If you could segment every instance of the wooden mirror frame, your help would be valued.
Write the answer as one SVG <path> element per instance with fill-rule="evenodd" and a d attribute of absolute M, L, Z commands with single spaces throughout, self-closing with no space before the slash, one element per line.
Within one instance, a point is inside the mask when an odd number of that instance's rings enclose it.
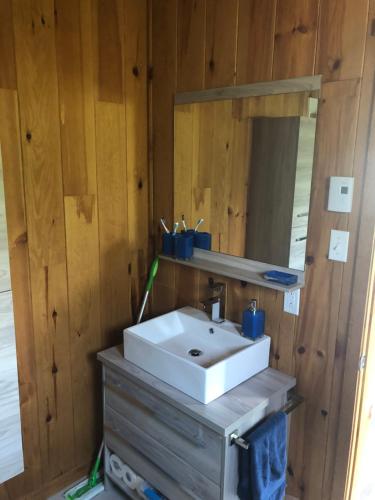
<path fill-rule="evenodd" d="M 283 291 L 290 291 L 304 287 L 304 272 L 292 269 L 217 252 L 195 249 L 194 255 L 191 260 L 176 260 L 161 254 L 161 258 L 180 263 L 184 265 L 196 268 L 261 286 Z M 245 85 L 219 88 L 197 91 L 176 93 L 174 103 L 176 105 L 241 98 L 282 94 L 311 91 L 319 98 L 322 79 L 321 75 L 284 80 L 271 81 Z M 262 276 L 265 271 L 276 270 L 297 275 L 297 281 L 296 285 L 286 286 L 265 280 Z"/>

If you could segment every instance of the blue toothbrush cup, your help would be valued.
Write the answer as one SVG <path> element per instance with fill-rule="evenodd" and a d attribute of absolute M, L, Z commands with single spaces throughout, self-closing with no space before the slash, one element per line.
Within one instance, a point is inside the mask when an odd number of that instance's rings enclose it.
<path fill-rule="evenodd" d="M 170 233 L 163 233 L 162 236 L 162 253 L 167 256 L 171 256 L 171 257 L 175 255 L 175 242 L 176 234 Z"/>
<path fill-rule="evenodd" d="M 175 255 L 177 259 L 188 260 L 192 258 L 193 254 L 193 246 L 194 240 L 193 235 L 186 233 L 180 233 L 175 235 Z"/>
<path fill-rule="evenodd" d="M 195 232 L 194 237 L 194 246 L 201 249 L 206 250 L 211 250 L 211 233 L 205 232 Z"/>

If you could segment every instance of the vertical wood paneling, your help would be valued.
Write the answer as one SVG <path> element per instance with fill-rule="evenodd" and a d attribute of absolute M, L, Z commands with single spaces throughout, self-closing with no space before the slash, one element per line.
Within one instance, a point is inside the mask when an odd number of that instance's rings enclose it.
<path fill-rule="evenodd" d="M 153 70 L 152 92 L 153 108 L 153 176 L 155 193 L 167 193 L 167 195 L 155 196 L 153 209 L 154 231 L 157 230 L 160 235 L 159 218 L 165 216 L 169 225 L 172 221 L 173 213 L 173 149 L 171 145 L 173 141 L 173 96 L 176 86 L 176 78 L 177 0 L 162 0 L 153 4 L 152 19 L 152 48 Z"/>
<path fill-rule="evenodd" d="M 77 135 L 83 133 L 85 145 L 85 161 L 87 188 L 87 194 L 97 194 L 96 163 L 95 124 L 95 107 L 94 102 L 97 95 L 96 58 L 97 51 L 95 45 L 95 40 L 96 31 L 94 27 L 95 18 L 92 0 L 80 0 L 80 33 L 81 51 L 82 81 L 83 91 L 82 93 L 84 118 L 83 123 L 83 131 L 77 131 Z M 84 192 L 78 194 L 86 194 Z M 82 172 L 82 166 L 80 168 Z"/>
<path fill-rule="evenodd" d="M 205 88 L 233 85 L 235 81 L 236 67 L 237 32 L 238 14 L 238 0 L 206 0 L 206 42 L 205 57 L 206 61 L 205 78 Z"/>
<path fill-rule="evenodd" d="M 9 239 L 18 354 L 25 465 L 25 472 L 0 486 L 0 499 L 45 498 L 87 473 L 101 432 L 100 413 L 100 385 L 95 354 L 104 345 L 120 341 L 119 331 L 130 322 L 130 286 L 134 292 L 133 309 L 137 310 L 141 279 L 147 269 L 149 212 L 148 208 L 149 176 L 147 162 L 147 26 L 148 2 L 135 0 L 66 2 L 49 0 L 13 1 L 4 0 L 0 6 L 1 27 L 0 40 L 0 139 L 4 160 L 7 213 L 10 223 Z M 98 98 L 119 104 L 99 104 L 95 115 L 95 103 Z M 15 59 L 13 55 L 13 30 L 15 34 Z M 18 92 L 4 91 L 6 87 L 14 87 Z M 128 218 L 133 231 L 128 237 Z M 25 184 L 25 204 L 23 200 L 23 179 Z M 105 278 L 101 287 L 100 272 Z M 30 261 L 30 293 L 28 266 Z"/>
<path fill-rule="evenodd" d="M 175 272 L 175 284 L 174 282 L 175 290 L 176 308 L 185 306 L 187 304 L 195 307 L 199 307 L 199 284 L 200 274 L 199 270 L 191 269 L 187 267 L 182 266 L 178 266 Z"/>
<path fill-rule="evenodd" d="M 125 76 L 126 98 L 126 135 L 128 212 L 128 225 L 131 266 L 131 294 L 132 316 L 135 322 L 143 288 L 142 284 L 147 274 L 149 251 L 149 218 L 148 145 L 147 73 L 147 33 L 145 29 L 147 25 L 147 0 L 125 0 Z"/>
<path fill-rule="evenodd" d="M 0 23 L 1 27 L 0 32 L 0 59 L 1 63 L 0 80 L 0 88 L 11 89 L 16 89 L 16 71 L 14 51 L 14 35 L 13 30 L 12 7 L 12 0 L 2 0 L 0 3 Z"/>
<path fill-rule="evenodd" d="M 261 81 L 267 81 L 272 79 L 272 68 L 274 45 L 274 40 L 276 9 L 277 0 L 239 0 L 238 29 L 237 63 L 236 84 L 243 84 Z"/>
<path fill-rule="evenodd" d="M 74 0 L 56 0 L 55 5 L 57 62 L 60 106 L 62 161 L 63 169 L 64 195 L 75 195 L 86 194 L 88 189 L 85 144 L 82 135 L 84 128 L 84 93 L 82 69 L 81 37 L 80 24 L 80 3 Z"/>
<path fill-rule="evenodd" d="M 206 0 L 178 0 L 178 24 L 177 47 L 177 91 L 197 90 L 203 88 L 204 83 L 205 53 L 206 2 Z"/>
<path fill-rule="evenodd" d="M 314 74 L 314 68 L 317 34 L 317 25 L 319 0 L 284 0 L 278 2 L 277 6 L 275 36 L 275 45 L 273 71 L 273 79 L 285 79 Z"/>
<path fill-rule="evenodd" d="M 0 90 L 0 141 L 3 166 L 8 232 L 9 251 L 11 262 L 11 276 L 13 292 L 13 305 L 15 313 L 15 320 L 18 370 L 23 440 L 23 449 L 25 470 L 20 479 L 7 482 L 6 487 L 10 498 L 18 498 L 25 492 L 37 488 L 41 482 L 41 461 L 39 443 L 39 430 L 36 369 L 34 343 L 34 334 L 31 307 L 27 234 L 22 166 L 21 147 L 19 128 L 19 116 L 16 91 Z"/>
<path fill-rule="evenodd" d="M 218 277 L 228 283 L 228 318 L 239 321 L 244 307 L 253 294 L 267 311 L 267 331 L 272 337 L 271 365 L 298 377 L 300 389 L 307 401 L 293 417 L 288 484 L 291 493 L 302 499 L 330 498 L 334 463 L 338 464 L 336 433 L 338 427 L 340 382 L 343 374 L 347 319 L 346 309 L 349 303 L 357 224 L 358 208 L 355 200 L 351 217 L 330 213 L 325 210 L 326 178 L 330 175 L 351 175 L 353 171 L 353 154 L 356 146 L 355 175 L 362 176 L 369 103 L 359 116 L 360 126 L 357 131 L 359 86 L 356 80 L 325 86 L 323 94 L 317 160 L 313 190 L 312 220 L 310 226 L 308 283 L 303 291 L 300 317 L 296 317 L 283 313 L 283 295 L 275 292 L 247 287 L 242 289 L 237 283 Z M 229 74 L 237 73 L 236 84 L 263 80 L 273 78 L 285 78 L 322 72 L 327 80 L 341 80 L 361 77 L 367 14 L 367 0 L 339 2 L 335 0 L 277 1 L 276 31 L 272 27 L 272 10 L 276 3 L 239 0 L 237 36 L 238 40 L 236 55 L 231 44 L 236 7 L 233 3 L 225 2 L 225 19 L 220 30 L 211 29 L 219 23 L 213 14 L 222 3 L 207 1 L 205 46 L 194 45 L 194 54 L 205 52 L 206 64 L 204 88 L 233 84 Z M 178 265 L 168 264 L 159 276 L 155 287 L 166 299 L 169 307 L 161 307 L 162 299 L 157 298 L 159 312 L 164 312 L 185 302 L 196 304 L 197 296 L 193 289 L 186 293 L 180 291 L 183 281 Z M 326 259 L 330 228 L 350 229 L 352 241 L 348 264 L 332 263 Z M 172 121 L 172 111 L 169 120 L 157 117 L 166 94 L 153 86 L 153 133 L 165 135 L 163 145 L 173 152 L 173 141 L 167 134 Z M 189 88 L 190 82 L 188 72 L 200 74 L 200 59 L 183 61 L 177 53 L 177 80 L 179 89 Z M 216 69 L 212 53 L 223 53 L 222 60 L 227 70 L 221 69 L 221 77 L 212 83 L 208 63 L 212 57 L 211 69 Z M 154 192 L 156 205 L 173 198 L 168 179 L 163 188 L 159 183 Z M 188 16 L 181 15 L 181 7 L 177 14 L 177 43 L 190 29 Z M 153 52 L 154 71 L 165 67 L 165 54 Z M 206 274 L 200 271 L 198 281 L 199 290 L 198 299 L 207 293 Z M 165 12 L 158 2 L 154 2 L 153 16 L 160 20 Z M 161 46 L 160 30 L 152 35 L 152 43 Z M 207 132 L 206 161 L 210 158 L 209 137 Z M 242 117 L 247 110 L 240 106 L 234 113 Z M 156 171 L 163 167 L 155 155 L 154 166 Z M 190 276 L 189 287 L 196 286 L 196 278 Z M 373 70 L 369 75 L 368 89 L 372 88 Z M 210 125 L 202 121 L 199 125 L 208 131 Z M 175 63 L 169 50 L 169 68 Z M 324 304 L 317 315 L 315 303 Z M 341 444 L 341 449 L 349 443 L 347 435 Z M 200 183 L 208 174 L 199 172 Z M 342 474 L 336 481 L 342 486 L 344 478 Z M 336 487 L 335 500 L 341 500 Z M 169 46 L 173 43 L 169 34 Z M 168 23 L 172 23 L 169 12 Z"/>
<path fill-rule="evenodd" d="M 95 358 L 102 345 L 100 322 L 100 300 L 98 227 L 97 220 L 96 197 L 92 195 L 65 197 L 65 212 L 67 243 L 67 262 L 69 301 L 69 315 L 72 383 L 75 443 L 76 448 L 75 457 L 76 465 L 88 463 L 91 459 L 100 438 L 100 415 L 98 411 L 100 396 L 100 392 L 92 389 L 99 386 L 100 380 L 99 367 L 95 365 Z"/>
<path fill-rule="evenodd" d="M 194 167 L 197 163 L 196 152 L 197 146 L 196 141 L 199 140 L 199 131 L 194 130 L 194 111 L 195 107 L 192 105 L 183 105 L 175 108 L 174 117 L 174 136 L 175 140 L 174 147 L 174 190 L 173 194 L 174 198 L 174 220 L 181 220 L 182 214 L 184 215 L 187 225 L 193 225 L 192 215 L 193 211 L 192 203 L 193 193 L 193 173 Z"/>
<path fill-rule="evenodd" d="M 331 382 L 334 363 L 345 354 L 337 343 L 338 324 L 344 265 L 327 260 L 327 252 L 331 228 L 346 230 L 348 215 L 325 211 L 326 195 L 325 187 L 327 178 L 332 175 L 351 176 L 353 169 L 354 150 L 356 137 L 356 121 L 358 110 L 358 81 L 349 81 L 324 85 L 318 122 L 316 162 L 313 173 L 313 184 L 307 248 L 307 254 L 313 258 L 314 263 L 308 269 L 306 285 L 301 294 L 301 310 L 297 328 L 296 347 L 297 351 L 296 370 L 299 391 L 306 397 L 306 418 L 304 426 L 305 451 L 304 460 L 303 485 L 308 494 L 307 498 L 320 498 L 322 493 L 323 471 L 321 451 L 326 447 L 331 404 Z M 328 304 L 330 307 L 322 307 L 318 315 L 315 308 L 310 306 L 312 302 L 318 304 Z"/>
<path fill-rule="evenodd" d="M 127 202 L 126 144 L 125 106 L 111 103 L 97 103 L 96 108 L 96 131 L 98 194 L 99 233 L 100 263 L 101 297 L 101 322 L 104 345 L 112 345 L 120 342 L 122 329 L 130 323 L 130 299 L 129 270 L 130 258 L 128 244 Z"/>
<path fill-rule="evenodd" d="M 74 450 L 72 398 L 68 315 L 66 263 L 64 219 L 62 188 L 61 155 L 55 49 L 54 13 L 52 1 L 35 0 L 26 4 L 20 1 L 14 2 L 15 39 L 25 184 L 33 314 L 35 336 L 39 410 L 40 440 L 43 477 L 45 481 L 72 468 L 74 461 Z"/>
<path fill-rule="evenodd" d="M 212 233 L 217 235 L 217 242 L 212 241 L 212 246 L 221 252 L 228 253 L 229 240 L 227 231 L 228 223 L 228 207 L 226 202 L 229 197 L 231 170 L 230 172 L 229 164 L 232 153 L 232 124 L 231 120 L 232 112 L 232 105 L 231 101 L 219 101 L 213 104 L 213 124 L 222 119 L 221 127 L 214 127 L 213 132 L 213 141 L 211 165 L 215 165 L 215 170 L 211 168 L 211 180 L 213 188 L 212 190 L 215 194 L 216 200 L 211 197 L 211 206 L 216 206 L 216 212 L 214 217 L 212 217 L 210 226 Z M 225 200 L 224 203 L 217 203 L 217 200 Z"/>
<path fill-rule="evenodd" d="M 88 457 L 91 444 L 75 435 L 93 401 L 87 396 L 77 417 L 73 407 L 89 376 L 72 393 L 70 375 L 73 360 L 79 360 L 81 345 L 91 350 L 91 337 L 71 338 L 72 325 L 82 324 L 86 314 L 94 316 L 88 290 L 94 287 L 91 274 L 86 280 L 71 274 L 83 257 L 73 257 L 86 240 L 88 267 L 95 274 L 95 223 L 100 216 L 100 272 L 106 279 L 99 291 L 105 342 L 130 319 L 130 288 L 138 287 L 133 261 L 144 262 L 139 249 L 145 245 L 145 232 L 130 233 L 128 224 L 139 225 L 136 212 L 145 217 L 144 204 L 147 182 L 144 178 L 145 136 L 142 132 L 146 104 L 143 99 L 145 83 L 145 1 L 119 0 L 81 0 L 79 4 L 56 1 L 56 17 L 52 0 L 2 1 L 0 7 L 1 28 L 0 39 L 0 88 L 18 88 L 23 155 L 21 172 L 18 143 L 16 95 L 0 94 L 0 129 L 7 189 L 11 193 L 9 209 L 15 228 L 10 234 L 12 283 L 14 288 L 22 418 L 26 472 L 0 487 L 0 498 L 44 497 L 75 478 L 84 475 L 83 464 L 75 466 L 74 443 L 82 445 L 81 461 Z M 294 328 L 295 318 L 282 312 L 282 295 L 240 285 L 229 280 L 228 316 L 238 321 L 249 298 L 256 296 L 267 311 L 267 328 L 272 337 L 272 365 L 291 373 L 296 370 L 307 402 L 294 418 L 289 483 L 291 491 L 304 498 L 322 498 L 321 484 L 324 470 L 324 497 L 328 500 L 337 450 L 334 433 L 337 426 L 342 359 L 347 339 L 344 289 L 351 289 L 351 265 L 326 263 L 327 234 L 331 224 L 348 227 L 355 238 L 357 205 L 349 219 L 326 217 L 321 186 L 314 198 L 311 251 L 315 259 L 303 295 L 303 302 L 296 339 Z M 157 0 L 152 5 L 153 119 L 154 223 L 162 214 L 171 220 L 173 209 L 173 95 L 177 84 L 179 89 L 217 86 L 270 79 L 274 4 L 270 1 L 207 1 L 207 17 L 202 18 L 204 1 Z M 366 26 L 368 0 L 321 0 L 316 73 L 323 73 L 327 81 L 361 77 Z M 326 87 L 317 182 L 324 181 L 325 172 L 346 173 L 352 158 L 357 92 L 356 83 L 346 82 L 341 86 Z M 273 78 L 312 73 L 313 35 L 311 27 L 313 0 L 279 2 Z M 164 312 L 188 301 L 195 305 L 207 292 L 207 274 L 196 271 L 192 274 L 176 271 L 177 265 L 162 263 L 154 290 L 155 312 Z M 313 314 L 311 304 L 322 297 L 329 297 L 333 300 L 330 317 Z M 74 210 L 79 201 L 93 208 L 91 224 Z M 67 256 L 65 250 L 63 190 L 70 195 L 66 200 Z M 22 206 L 22 175 L 25 179 L 27 224 Z M 74 307 L 68 322 L 68 306 L 76 297 L 83 308 Z M 32 313 L 28 286 L 28 256 L 31 268 Z M 356 153 L 356 171 L 359 175 L 364 158 Z M 119 104 L 99 104 L 94 115 L 94 98 Z M 72 284 L 67 292 L 66 258 Z M 330 293 L 325 277 L 333 268 Z M 362 137 L 366 126 L 358 129 L 357 151 Z M 15 39 L 16 66 L 14 62 L 13 35 Z M 96 147 L 99 175 L 96 180 Z M 132 263 L 130 285 L 128 263 Z M 94 427 L 88 425 L 87 439 Z"/>
<path fill-rule="evenodd" d="M 122 0 L 96 0 L 97 10 L 98 50 L 98 92 L 99 100 L 117 103 L 124 103 L 123 86 L 123 43 L 124 17 L 123 4 Z"/>
<path fill-rule="evenodd" d="M 365 319 L 364 313 L 367 302 L 367 291 L 364 285 L 370 274 L 372 233 L 369 229 L 373 223 L 372 196 L 374 178 L 372 165 L 373 151 L 372 132 L 374 123 L 372 113 L 375 58 L 375 38 L 372 34 L 372 26 L 375 15 L 375 1 L 370 0 L 364 71 L 362 80 L 357 137 L 354 161 L 354 175 L 356 179 L 352 213 L 349 219 L 348 229 L 351 235 L 349 251 L 349 260 L 354 260 L 357 244 L 361 243 L 358 251 L 362 263 L 367 261 L 367 266 L 344 269 L 343 280 L 343 290 L 340 310 L 339 333 L 338 340 L 341 346 L 345 346 L 345 359 L 341 358 L 335 364 L 332 391 L 332 399 L 337 402 L 331 415 L 324 483 L 324 499 L 343 497 L 344 485 L 341 480 L 348 470 L 351 443 L 345 440 L 345 436 L 349 436 L 355 414 L 352 402 L 355 397 L 357 386 L 356 376 L 358 366 L 357 362 L 363 348 L 359 332 L 363 330 Z M 359 422 L 354 422 L 354 433 Z"/>
<path fill-rule="evenodd" d="M 152 313 L 157 315 L 169 312 L 175 308 L 176 301 L 175 286 L 175 264 L 165 261 L 160 261 L 158 271 L 157 277 L 154 283 L 152 291 Z"/>
<path fill-rule="evenodd" d="M 295 327 L 297 320 L 296 316 L 288 314 L 283 311 L 284 294 L 279 292 L 264 288 L 259 291 L 259 299 L 260 307 L 267 311 L 266 318 L 266 333 L 272 337 L 272 353 L 271 358 L 272 366 L 290 375 L 295 375 L 295 361 L 294 357 L 295 343 Z"/>
<path fill-rule="evenodd" d="M 320 10 L 319 43 L 317 55 L 316 74 L 323 74 L 326 80 L 334 81 L 360 77 L 363 70 L 363 62 L 367 22 L 369 0 L 321 0 Z"/>
<path fill-rule="evenodd" d="M 232 170 L 230 177 L 227 209 L 228 219 L 228 229 L 225 230 L 228 234 L 228 253 L 233 254 L 244 255 L 245 247 L 245 236 L 244 225 L 246 220 L 247 206 L 247 199 L 244 185 L 248 185 L 249 179 L 249 167 L 251 144 L 251 131 L 252 121 L 247 119 L 243 120 L 239 119 L 232 119 L 231 151 L 230 166 L 236 165 L 235 172 Z M 233 102 L 232 100 L 232 115 L 233 113 Z"/>

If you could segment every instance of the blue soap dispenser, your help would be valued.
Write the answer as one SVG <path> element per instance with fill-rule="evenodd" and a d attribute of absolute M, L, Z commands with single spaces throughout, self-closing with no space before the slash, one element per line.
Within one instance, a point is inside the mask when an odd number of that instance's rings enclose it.
<path fill-rule="evenodd" d="M 265 311 L 257 308 L 257 299 L 252 299 L 250 303 L 248 308 L 243 312 L 242 329 L 243 335 L 253 340 L 255 340 L 264 335 L 265 331 Z"/>

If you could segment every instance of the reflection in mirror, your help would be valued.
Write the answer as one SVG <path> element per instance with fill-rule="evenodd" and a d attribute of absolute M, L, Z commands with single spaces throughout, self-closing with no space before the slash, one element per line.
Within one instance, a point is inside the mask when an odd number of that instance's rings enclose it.
<path fill-rule="evenodd" d="M 200 229 L 212 233 L 212 250 L 280 266 L 303 270 L 305 257 L 318 99 L 312 91 L 251 97 L 175 105 L 174 208 L 174 220 L 180 220 L 182 213 L 191 227 L 202 216 L 205 221 Z"/>

